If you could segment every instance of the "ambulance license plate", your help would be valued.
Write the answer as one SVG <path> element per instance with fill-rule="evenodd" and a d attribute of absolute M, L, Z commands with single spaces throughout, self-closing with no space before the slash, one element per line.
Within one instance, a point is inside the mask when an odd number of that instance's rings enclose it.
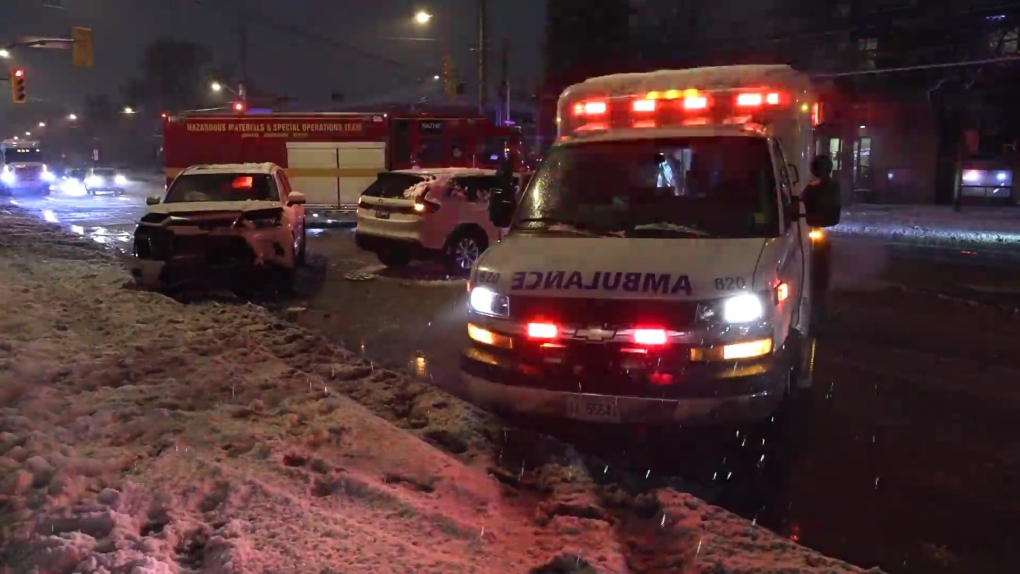
<path fill-rule="evenodd" d="M 578 395 L 567 397 L 567 417 L 571 419 L 592 422 L 607 422 L 612 423 L 621 422 L 616 398 L 596 395 Z"/>
<path fill-rule="evenodd" d="M 375 213 L 375 217 L 378 219 L 389 219 L 391 215 L 389 211 L 381 210 L 376 210 Z"/>

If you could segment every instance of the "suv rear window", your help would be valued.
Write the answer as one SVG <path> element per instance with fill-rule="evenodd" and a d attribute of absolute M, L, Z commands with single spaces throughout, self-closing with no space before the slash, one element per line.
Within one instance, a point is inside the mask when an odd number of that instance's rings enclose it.
<path fill-rule="evenodd" d="M 370 197 L 391 198 L 403 198 L 408 190 L 417 184 L 426 181 L 424 177 L 412 174 L 387 172 L 379 175 L 376 181 L 365 190 L 362 194 Z"/>

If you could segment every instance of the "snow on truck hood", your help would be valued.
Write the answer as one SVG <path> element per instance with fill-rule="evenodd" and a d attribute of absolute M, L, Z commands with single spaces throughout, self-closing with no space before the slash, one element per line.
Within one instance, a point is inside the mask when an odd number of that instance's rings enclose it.
<path fill-rule="evenodd" d="M 228 212 L 233 211 L 237 212 L 256 211 L 277 208 L 281 207 L 280 203 L 275 201 L 226 201 L 212 202 L 205 201 L 201 202 L 176 202 L 167 204 L 163 203 L 149 206 L 148 213 L 166 214 L 187 213 L 218 212 Z"/>
<path fill-rule="evenodd" d="M 734 239 L 674 239 L 558 238 L 515 235 L 506 238 L 486 251 L 478 263 L 473 278 L 473 285 L 484 286 L 504 294 L 541 295 L 561 297 L 633 298 L 650 299 L 709 299 L 723 295 L 715 280 L 720 279 L 725 290 L 754 288 L 756 269 L 766 247 L 771 251 L 779 242 L 760 238 Z"/>

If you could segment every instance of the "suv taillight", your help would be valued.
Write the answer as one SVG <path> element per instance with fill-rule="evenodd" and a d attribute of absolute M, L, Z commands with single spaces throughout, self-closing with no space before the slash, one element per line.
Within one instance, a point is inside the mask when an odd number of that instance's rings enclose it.
<path fill-rule="evenodd" d="M 440 209 L 440 204 L 420 198 L 415 200 L 414 209 L 415 213 L 434 213 Z"/>

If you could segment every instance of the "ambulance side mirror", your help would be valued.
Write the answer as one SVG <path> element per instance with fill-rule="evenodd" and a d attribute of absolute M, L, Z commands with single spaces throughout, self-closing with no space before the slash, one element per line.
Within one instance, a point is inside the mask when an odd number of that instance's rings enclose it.
<path fill-rule="evenodd" d="M 515 191 L 512 184 L 501 186 L 495 190 L 490 197 L 488 208 L 489 218 L 493 225 L 498 228 L 506 228 L 510 226 L 515 208 Z"/>
<path fill-rule="evenodd" d="M 816 210 L 806 211 L 805 220 L 808 226 L 816 228 L 823 228 L 832 227 L 838 225 L 840 220 L 840 210 L 836 208 L 830 211 L 828 210 Z"/>

